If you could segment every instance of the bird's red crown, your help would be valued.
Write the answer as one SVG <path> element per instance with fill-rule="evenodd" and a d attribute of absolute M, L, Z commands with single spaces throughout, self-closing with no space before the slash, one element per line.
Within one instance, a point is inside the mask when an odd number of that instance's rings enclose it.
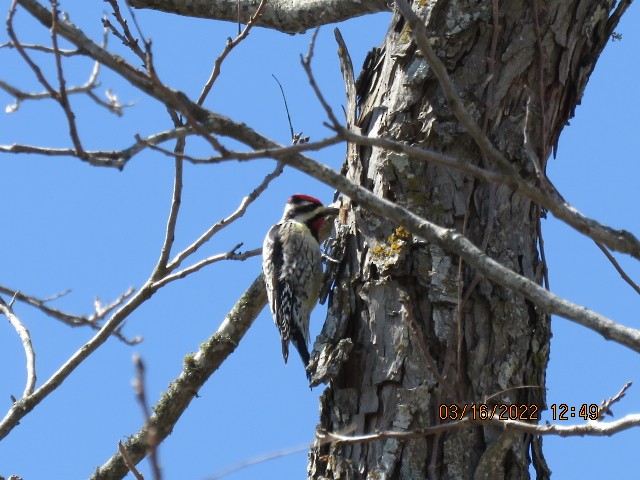
<path fill-rule="evenodd" d="M 290 197 L 289 202 L 295 204 L 300 203 L 304 201 L 314 203 L 318 205 L 322 205 L 322 202 L 316 198 L 308 195 L 302 194 L 295 194 Z"/>

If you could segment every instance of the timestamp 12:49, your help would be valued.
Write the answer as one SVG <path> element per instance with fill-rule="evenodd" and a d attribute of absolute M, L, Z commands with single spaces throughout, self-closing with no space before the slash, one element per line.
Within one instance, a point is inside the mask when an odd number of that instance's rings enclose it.
<path fill-rule="evenodd" d="M 598 404 L 582 404 L 580 407 L 570 406 L 564 403 L 560 404 L 553 403 L 550 407 L 553 421 L 566 421 L 577 417 L 585 420 L 598 420 L 600 410 Z"/>

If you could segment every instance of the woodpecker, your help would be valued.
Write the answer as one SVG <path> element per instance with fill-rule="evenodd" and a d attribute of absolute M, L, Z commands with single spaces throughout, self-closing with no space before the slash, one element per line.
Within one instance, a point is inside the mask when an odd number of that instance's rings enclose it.
<path fill-rule="evenodd" d="M 289 342 L 291 341 L 299 353 L 306 370 L 310 357 L 308 349 L 310 315 L 317 302 L 322 281 L 322 257 L 320 247 L 322 228 L 328 218 L 338 214 L 338 209 L 324 206 L 317 198 L 301 194 L 294 194 L 289 199 L 285 207 L 282 219 L 269 230 L 263 242 L 263 270 L 270 309 L 276 325 L 280 332 L 284 362 L 288 361 Z"/>

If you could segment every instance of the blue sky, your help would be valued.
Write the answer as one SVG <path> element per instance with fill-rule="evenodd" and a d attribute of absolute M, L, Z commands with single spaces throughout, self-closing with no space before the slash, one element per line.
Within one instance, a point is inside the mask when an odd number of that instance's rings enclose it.
<path fill-rule="evenodd" d="M 140 287 L 157 259 L 166 222 L 173 177 L 172 160 L 148 150 L 133 160 L 122 172 L 93 168 L 73 159 L 0 155 L 2 222 L 0 229 L 0 284 L 43 298 L 70 288 L 73 292 L 55 302 L 55 307 L 75 313 L 90 313 L 96 294 L 105 302 L 116 298 L 130 286 Z M 0 475 L 16 474 L 26 478 L 85 478 L 116 451 L 117 441 L 138 430 L 143 420 L 131 388 L 133 352 L 140 354 L 146 363 L 148 396 L 154 402 L 182 367 L 182 358 L 214 332 L 232 305 L 260 271 L 259 257 L 243 263 L 219 263 L 164 288 L 127 320 L 126 333 L 146 340 L 131 348 L 111 339 L 0 443 Z M 253 457 L 310 443 L 317 420 L 319 387 L 310 392 L 297 357 L 283 366 L 277 332 L 267 311 L 263 311 L 237 350 L 205 386 L 159 452 L 166 479 L 199 479 Z M 575 117 L 562 134 L 557 158 L 549 161 L 549 176 L 569 202 L 589 216 L 640 235 L 637 181 L 640 176 L 637 148 L 638 62 L 631 61 L 640 49 L 640 10 L 633 5 L 617 30 L 624 38 L 608 45 L 595 70 Z M 274 73 L 285 88 L 295 129 L 318 140 L 330 133 L 321 125 L 325 118 L 300 68 L 299 55 L 307 51 L 309 34 L 292 36 L 256 29 L 223 65 L 222 74 L 205 105 L 249 125 L 284 144 L 289 142 L 289 131 Z M 578 406 L 614 395 L 628 380 L 637 383 L 614 411 L 618 417 L 640 411 L 640 361 L 638 355 L 564 319 L 554 318 L 551 362 L 548 374 L 548 402 Z M 543 224 L 552 290 L 629 326 L 638 327 L 638 297 L 620 278 L 594 244 L 550 217 Z M 238 31 L 235 25 L 141 11 L 136 14 L 145 34 L 152 38 L 160 79 L 193 97 L 197 96 L 227 38 Z M 212 224 L 229 214 L 275 164 L 270 160 L 257 160 L 248 165 L 233 163 L 212 167 L 186 165 L 182 213 L 177 226 L 176 249 L 186 246 Z M 103 70 L 101 91 L 109 87 L 125 102 L 138 102 L 119 119 L 80 97 L 72 99 L 87 148 L 122 148 L 133 142 L 133 134 L 148 135 L 170 127 L 163 107 L 135 91 L 109 71 Z M 556 478 L 624 478 L 637 468 L 636 451 L 640 433 L 637 429 L 608 438 L 545 438 L 545 453 Z M 289 168 L 237 223 L 214 238 L 196 258 L 222 252 L 243 241 L 247 249 L 259 247 L 269 226 L 279 219 L 284 201 L 292 192 L 306 192 L 329 202 L 333 191 Z M 0 144 L 25 143 L 62 147 L 70 145 L 62 113 L 49 102 L 24 102 L 14 114 L 0 113 Z M 14 309 L 31 331 L 37 355 L 39 385 L 91 336 L 91 331 L 66 327 L 20 304 Z M 24 388 L 24 358 L 17 335 L 6 321 L 0 322 L 0 394 L 5 409 Z M 314 64 L 319 83 L 337 112 L 344 99 L 332 26 L 320 31 Z M 351 20 L 340 26 L 358 72 L 367 51 L 385 37 L 388 14 Z M 225 478 L 236 480 L 257 478 L 303 478 L 307 454 L 303 452 L 237 472 Z M 103 2 L 63 2 L 73 21 L 95 39 L 100 38 Z M 12 50 L 0 49 L 0 78 L 24 89 L 42 90 Z M 16 20 L 17 35 L 25 42 L 48 41 L 48 33 L 19 10 Z M 67 59 L 68 84 L 84 83 L 92 66 L 84 60 Z M 312 155 L 338 169 L 343 161 L 343 145 Z M 638 263 L 618 257 L 636 282 L 640 279 Z M 318 332 L 325 312 L 315 311 L 313 330 Z M 110 48 L 130 59 L 118 41 L 111 39 Z M 52 60 L 37 55 L 50 75 Z M 0 107 L 14 100 L 0 91 Z M 194 153 L 203 152 L 201 143 L 189 141 Z M 3 30 L 0 43 L 8 40 Z"/>

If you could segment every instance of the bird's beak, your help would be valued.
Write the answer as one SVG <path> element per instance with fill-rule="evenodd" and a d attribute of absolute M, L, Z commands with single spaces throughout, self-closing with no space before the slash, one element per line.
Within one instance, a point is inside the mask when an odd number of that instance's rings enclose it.
<path fill-rule="evenodd" d="M 325 216 L 336 216 L 338 215 L 340 211 L 338 208 L 332 207 L 324 207 L 323 214 Z"/>
<path fill-rule="evenodd" d="M 331 217 L 337 216 L 341 210 L 338 208 L 328 206 L 323 208 L 322 215 L 323 213 L 323 222 L 319 230 L 318 234 L 318 238 L 321 243 L 329 237 L 334 227 L 333 222 L 327 221 Z"/>

